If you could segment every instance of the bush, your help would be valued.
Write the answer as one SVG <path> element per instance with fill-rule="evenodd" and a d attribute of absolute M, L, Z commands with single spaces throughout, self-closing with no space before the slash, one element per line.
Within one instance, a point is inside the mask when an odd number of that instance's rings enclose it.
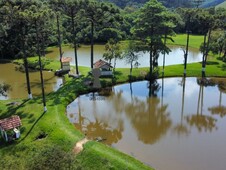
<path fill-rule="evenodd" d="M 75 156 L 76 155 L 71 152 L 67 152 L 61 149 L 60 147 L 56 146 L 51 146 L 40 150 L 34 155 L 32 157 L 28 164 L 28 165 L 27 169 L 36 170 L 48 170 L 52 169 L 55 170 L 74 169 L 80 169 L 76 160 Z"/>

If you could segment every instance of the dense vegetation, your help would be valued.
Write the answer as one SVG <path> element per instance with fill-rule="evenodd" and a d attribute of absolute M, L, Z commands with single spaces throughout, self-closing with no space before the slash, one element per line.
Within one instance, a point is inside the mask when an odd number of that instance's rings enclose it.
<path fill-rule="evenodd" d="M 178 8 L 172 11 L 168 9 L 156 0 L 151 0 L 139 9 L 128 9 L 122 10 L 112 4 L 90 0 L 48 0 L 44 1 L 34 0 L 30 1 L 26 0 L 2 0 L 0 3 L 0 35 L 1 39 L 0 44 L 0 55 L 2 59 L 14 58 L 23 58 L 25 67 L 27 70 L 27 57 L 38 55 L 39 57 L 44 56 L 46 47 L 58 44 L 60 51 L 60 60 L 63 54 L 61 47 L 62 42 L 72 44 L 75 54 L 76 73 L 79 74 L 77 56 L 77 48 L 80 43 L 91 43 L 91 61 L 90 66 L 93 67 L 93 46 L 95 42 L 107 42 L 112 38 L 116 45 L 120 40 L 131 39 L 140 41 L 137 45 L 139 50 L 148 51 L 150 54 L 150 77 L 155 72 L 158 67 L 157 59 L 160 53 L 167 53 L 170 51 L 166 44 L 166 39 L 173 41 L 172 36 L 176 33 L 183 33 L 204 35 L 204 43 L 200 49 L 204 51 L 203 64 L 203 68 L 205 68 L 208 53 L 211 48 L 214 53 L 223 53 L 223 61 L 225 58 L 225 40 L 224 42 L 226 23 L 225 25 L 226 10 L 222 8 L 212 8 L 208 9 L 192 8 Z M 29 83 L 29 77 L 26 69 L 27 80 Z M 210 36 L 215 32 L 213 38 Z M 210 43 L 211 37 L 213 39 Z"/>

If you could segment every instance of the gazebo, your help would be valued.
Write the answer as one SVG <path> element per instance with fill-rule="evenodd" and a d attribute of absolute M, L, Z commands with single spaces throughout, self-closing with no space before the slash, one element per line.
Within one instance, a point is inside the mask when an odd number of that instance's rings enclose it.
<path fill-rule="evenodd" d="M 70 70 L 70 63 L 72 59 L 73 58 L 67 57 L 62 57 L 61 61 L 62 65 L 62 69 L 56 70 L 55 73 L 56 76 L 63 76 L 64 74 L 68 74 Z"/>
<path fill-rule="evenodd" d="M 20 133 L 19 128 L 22 124 L 19 116 L 15 115 L 8 118 L 2 119 L 0 121 L 0 129 L 2 137 L 7 141 L 14 139 L 18 139 L 20 137 Z"/>
<path fill-rule="evenodd" d="M 101 76 L 112 76 L 112 68 L 113 68 L 110 63 L 109 63 L 105 61 L 100 59 L 101 60 L 96 61 L 93 65 L 95 70 L 96 68 L 100 69 L 101 73 Z"/>
<path fill-rule="evenodd" d="M 62 70 L 66 71 L 70 71 L 70 63 L 72 59 L 73 58 L 67 57 L 62 57 L 61 61 L 62 63 Z"/>

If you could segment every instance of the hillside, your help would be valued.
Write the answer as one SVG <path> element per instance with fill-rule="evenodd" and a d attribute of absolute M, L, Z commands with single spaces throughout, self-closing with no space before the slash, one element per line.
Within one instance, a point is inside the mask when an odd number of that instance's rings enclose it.
<path fill-rule="evenodd" d="M 205 0 L 205 1 L 202 6 L 203 7 L 207 8 L 208 7 L 216 6 L 224 2 L 226 0 Z"/>
<path fill-rule="evenodd" d="M 194 0 L 179 0 L 181 1 L 175 0 L 159 0 L 159 2 L 162 2 L 165 6 L 170 8 L 185 7 L 192 7 L 197 6 L 194 4 Z M 149 0 L 103 0 L 101 1 L 106 1 L 111 2 L 122 8 L 125 8 L 127 6 L 134 6 L 138 7 L 141 6 Z M 226 0 L 204 0 L 203 5 L 202 3 L 201 7 L 208 7 L 215 6 L 224 2 Z"/>
<path fill-rule="evenodd" d="M 221 7 L 226 8 L 226 1 L 224 2 L 223 2 L 215 7 L 218 7 L 216 8 Z"/>

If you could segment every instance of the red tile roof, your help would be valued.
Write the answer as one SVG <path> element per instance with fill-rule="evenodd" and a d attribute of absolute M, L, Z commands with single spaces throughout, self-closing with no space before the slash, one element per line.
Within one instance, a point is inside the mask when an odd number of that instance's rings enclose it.
<path fill-rule="evenodd" d="M 13 129 L 18 127 L 22 125 L 21 121 L 19 116 L 15 115 L 16 116 L 12 116 L 8 118 L 2 119 L 0 121 L 0 127 L 5 131 Z"/>
<path fill-rule="evenodd" d="M 94 68 L 100 68 L 104 66 L 105 65 L 110 66 L 108 67 L 112 67 L 109 63 L 105 61 L 100 59 L 101 60 L 99 60 L 93 64 L 94 66 Z"/>
<path fill-rule="evenodd" d="M 71 62 L 72 58 L 68 57 L 62 57 L 61 61 L 64 62 Z"/>

